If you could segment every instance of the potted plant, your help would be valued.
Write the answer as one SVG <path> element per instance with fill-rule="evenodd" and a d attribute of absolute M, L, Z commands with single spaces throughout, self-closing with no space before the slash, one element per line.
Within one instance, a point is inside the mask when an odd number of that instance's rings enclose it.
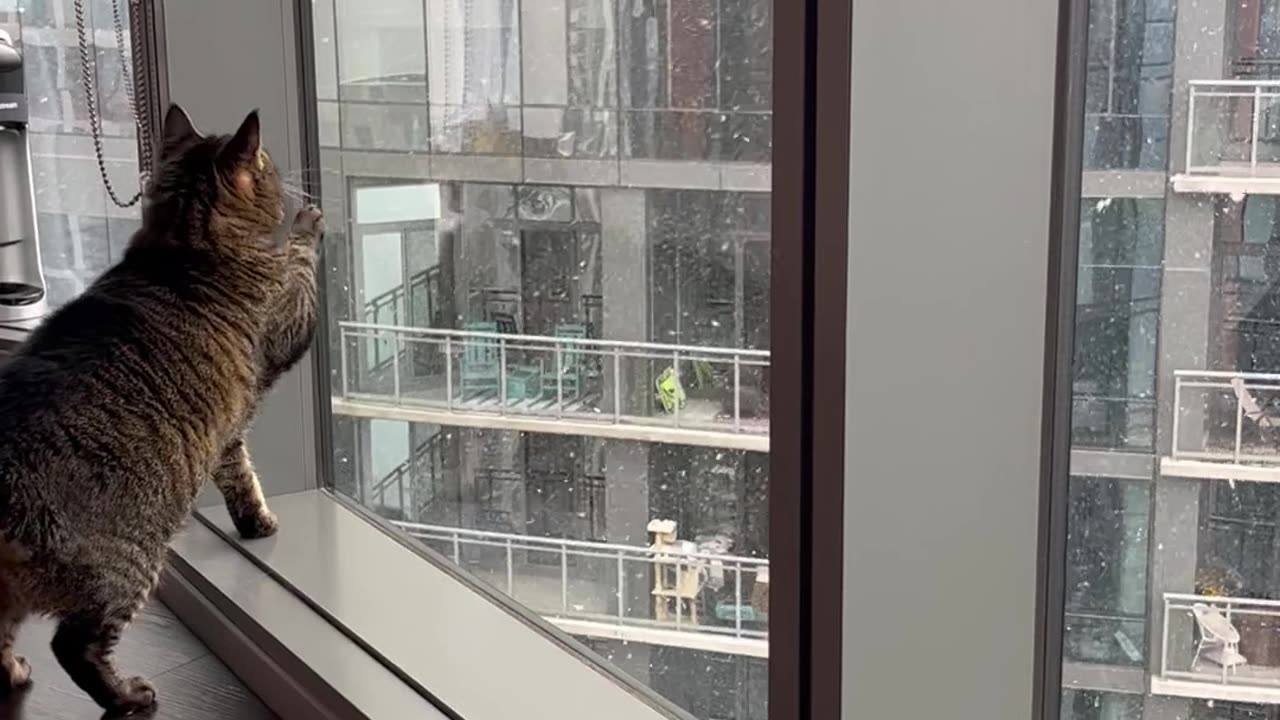
<path fill-rule="evenodd" d="M 1197 573 L 1195 583 L 1195 593 L 1201 596 L 1213 598 L 1224 597 L 1238 597 L 1243 585 L 1242 578 L 1233 570 L 1217 564 L 1201 567 Z"/>

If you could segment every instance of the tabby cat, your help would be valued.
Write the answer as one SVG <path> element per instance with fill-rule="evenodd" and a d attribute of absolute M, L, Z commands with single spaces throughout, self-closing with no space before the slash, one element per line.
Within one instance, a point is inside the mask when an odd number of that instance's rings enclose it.
<path fill-rule="evenodd" d="M 76 684 L 107 710 L 128 713 L 154 704 L 154 688 L 142 678 L 118 675 L 109 657 L 121 634 L 154 587 L 170 541 L 188 514 L 202 484 L 213 475 L 242 534 L 256 537 L 273 533 L 277 524 L 262 499 L 241 437 L 260 397 L 276 378 L 304 354 L 314 323 L 314 262 L 322 224 L 314 207 L 299 212 L 289 237 L 280 242 L 272 236 L 283 218 L 283 188 L 274 165 L 261 147 L 258 113 L 250 113 L 234 135 L 202 136 L 176 105 L 167 112 L 156 173 L 148 189 L 142 224 L 121 260 L 78 297 L 48 318 L 0 371 L 0 668 L 0 683 L 15 687 L 29 683 L 30 667 L 13 649 L 16 629 L 29 613 L 56 617 L 53 653 Z"/>

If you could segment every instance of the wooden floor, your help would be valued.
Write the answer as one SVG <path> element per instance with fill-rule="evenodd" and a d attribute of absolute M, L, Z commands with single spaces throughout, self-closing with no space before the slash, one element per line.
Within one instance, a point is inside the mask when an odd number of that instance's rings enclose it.
<path fill-rule="evenodd" d="M 181 720 L 267 720 L 275 718 L 185 626 L 162 605 L 153 601 L 125 632 L 115 656 L 122 673 L 145 676 L 156 686 L 159 700 L 154 712 L 130 717 Z M 0 699 L 0 720 L 74 720 L 103 718 L 103 712 L 69 680 L 52 655 L 49 645 L 53 632 L 53 623 L 38 619 L 24 626 L 18 639 L 18 651 L 28 659 L 33 669 L 33 684 L 29 689 L 12 697 Z"/>

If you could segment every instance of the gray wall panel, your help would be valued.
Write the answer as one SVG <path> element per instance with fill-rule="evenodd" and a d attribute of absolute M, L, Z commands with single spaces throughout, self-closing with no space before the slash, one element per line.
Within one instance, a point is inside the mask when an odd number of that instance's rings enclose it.
<path fill-rule="evenodd" d="M 844 630 L 844 717 L 1026 719 L 1032 712 L 1038 490 L 1057 14 L 1055 0 L 979 0 L 963 3 L 854 0 L 849 261 Z"/>
<path fill-rule="evenodd" d="M 232 132 L 250 109 L 261 109 L 265 146 L 284 173 L 292 173 L 296 180 L 301 167 L 292 0 L 187 0 L 165 3 L 165 30 L 171 99 L 184 107 L 202 131 Z M 313 376 L 309 357 L 281 380 L 263 407 L 250 438 L 251 450 L 266 493 L 273 495 L 316 487 L 314 412 L 311 391 Z"/>

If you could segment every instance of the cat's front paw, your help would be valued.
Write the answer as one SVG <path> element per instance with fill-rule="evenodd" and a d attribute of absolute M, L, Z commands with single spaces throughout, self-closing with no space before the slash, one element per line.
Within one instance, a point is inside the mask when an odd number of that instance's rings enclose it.
<path fill-rule="evenodd" d="M 276 514 L 264 508 L 259 511 L 235 519 L 235 524 L 240 535 L 245 539 L 255 539 L 268 537 L 275 534 L 279 528 L 279 523 Z"/>
<path fill-rule="evenodd" d="M 291 234 L 304 235 L 317 238 L 324 233 L 325 227 L 322 210 L 314 205 L 309 205 L 297 211 L 291 229 Z"/>
<path fill-rule="evenodd" d="M 30 685 L 32 672 L 30 665 L 24 657 L 18 656 L 13 656 L 9 661 L 5 663 L 5 669 L 7 674 L 8 690 L 23 688 Z"/>
<path fill-rule="evenodd" d="M 106 717 L 113 718 L 136 717 L 147 717 L 156 704 L 156 690 L 148 681 L 141 677 L 132 677 L 122 682 L 119 694 L 112 701 Z"/>

